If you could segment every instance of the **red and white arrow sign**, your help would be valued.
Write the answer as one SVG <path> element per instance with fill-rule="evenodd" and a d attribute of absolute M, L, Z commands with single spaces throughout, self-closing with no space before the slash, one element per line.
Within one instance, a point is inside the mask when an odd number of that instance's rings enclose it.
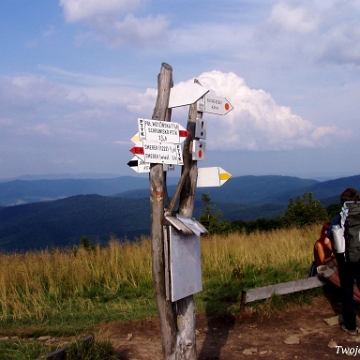
<path fill-rule="evenodd" d="M 144 148 L 140 142 L 141 145 L 138 144 L 134 146 L 130 149 L 130 153 L 131 152 L 135 155 L 139 156 L 144 155 Z"/>
<path fill-rule="evenodd" d="M 180 125 L 179 136 L 179 140 L 178 142 L 182 143 L 186 138 L 189 133 L 190 135 L 190 132 L 189 131 L 185 129 Z M 138 131 L 130 140 L 135 144 L 140 142 L 141 144 L 141 141 L 140 136 Z"/>
<path fill-rule="evenodd" d="M 167 143 L 163 144 L 151 142 L 144 140 L 141 145 L 137 144 L 129 150 L 141 160 L 145 162 L 152 163 L 166 164 L 183 165 L 182 150 L 180 144 Z"/>

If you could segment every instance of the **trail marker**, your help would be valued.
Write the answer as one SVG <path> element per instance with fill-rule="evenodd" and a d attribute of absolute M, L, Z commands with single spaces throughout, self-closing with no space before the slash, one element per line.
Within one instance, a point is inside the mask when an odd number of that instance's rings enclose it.
<path fill-rule="evenodd" d="M 186 138 L 189 133 L 186 129 L 179 124 L 174 122 L 170 122 L 154 120 L 138 118 L 139 136 L 140 140 L 144 140 L 152 142 L 169 143 L 182 143 Z"/>
<path fill-rule="evenodd" d="M 136 156 L 132 158 L 127 164 L 131 169 L 138 173 L 146 173 L 150 172 L 150 163 L 142 161 L 137 157 Z M 167 171 L 174 170 L 175 168 L 173 164 L 164 164 L 163 167 L 163 171 Z"/>
<path fill-rule="evenodd" d="M 143 160 L 144 150 L 142 143 L 143 142 L 137 142 L 129 151 L 133 153 L 133 154 L 137 156 L 142 160 Z"/>
<path fill-rule="evenodd" d="M 227 180 L 231 178 L 231 174 L 230 174 L 223 169 L 219 167 L 210 167 L 208 168 L 198 168 L 197 187 L 218 187 L 223 185 Z"/>
<path fill-rule="evenodd" d="M 213 92 L 210 92 L 206 94 L 197 102 L 198 110 L 199 112 L 212 113 L 210 114 L 224 115 L 233 110 L 233 107 L 229 101 L 224 97 L 220 97 L 216 96 Z"/>
<path fill-rule="evenodd" d="M 150 172 L 150 163 L 147 163 L 141 160 L 137 157 L 136 156 L 132 158 L 127 164 L 133 170 L 138 173 L 143 173 Z"/>
<path fill-rule="evenodd" d="M 193 104 L 206 94 L 209 90 L 196 83 L 181 83 L 171 88 L 168 108 L 172 108 L 177 107 Z"/>
<path fill-rule="evenodd" d="M 130 139 L 133 143 L 137 144 L 135 143 L 141 142 L 139 135 L 139 133 L 137 133 Z"/>
<path fill-rule="evenodd" d="M 136 145 L 129 150 L 141 160 L 145 162 L 151 163 L 168 164 L 180 165 L 184 164 L 183 163 L 181 144 L 166 143 L 162 144 L 155 142 L 149 142 L 143 139 L 142 146 Z"/>
<path fill-rule="evenodd" d="M 192 160 L 200 161 L 204 161 L 206 156 L 206 143 L 205 141 L 194 139 L 192 145 Z"/>

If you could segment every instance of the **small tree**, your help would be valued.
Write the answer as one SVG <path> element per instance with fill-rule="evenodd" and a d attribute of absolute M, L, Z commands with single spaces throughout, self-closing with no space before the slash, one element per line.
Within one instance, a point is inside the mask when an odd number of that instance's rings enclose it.
<path fill-rule="evenodd" d="M 214 213 L 213 211 L 216 206 L 210 205 L 211 198 L 208 193 L 202 193 L 201 199 L 204 205 L 202 209 L 203 213 L 200 215 L 199 220 L 202 225 L 208 230 L 209 234 L 213 234 L 216 233 L 221 234 L 228 233 L 230 229 L 230 223 L 227 221 L 221 221 L 222 215 L 221 211 L 219 210 Z"/>
<path fill-rule="evenodd" d="M 208 229 L 209 226 L 213 216 L 212 211 L 214 210 L 215 206 L 211 206 L 210 203 L 211 199 L 209 195 L 209 193 L 202 193 L 201 199 L 203 203 L 202 213 L 200 216 L 199 221 Z"/>
<path fill-rule="evenodd" d="M 85 249 L 89 251 L 91 251 L 95 249 L 95 247 L 91 241 L 90 240 L 90 239 L 85 236 L 83 236 L 80 241 L 80 246 Z"/>
<path fill-rule="evenodd" d="M 287 210 L 284 216 L 284 222 L 285 226 L 293 226 L 300 227 L 308 225 L 315 224 L 328 221 L 328 213 L 325 207 L 321 204 L 319 200 L 315 200 L 312 193 L 305 191 L 303 196 L 298 196 L 295 201 L 293 198 L 291 198 L 288 205 Z"/>

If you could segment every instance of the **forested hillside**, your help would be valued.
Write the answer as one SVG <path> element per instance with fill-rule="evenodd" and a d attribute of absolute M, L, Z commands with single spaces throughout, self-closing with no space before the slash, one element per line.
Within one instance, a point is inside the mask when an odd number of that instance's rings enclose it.
<path fill-rule="evenodd" d="M 116 196 L 88 195 L 77 195 L 58 200 L 37 202 L 13 206 L 0 207 L 0 250 L 11 251 L 20 251 L 77 245 L 83 236 L 87 237 L 94 243 L 105 243 L 113 236 L 123 240 L 133 240 L 141 236 L 150 234 L 150 213 L 148 179 L 142 179 L 138 182 L 131 177 L 123 179 L 125 184 L 118 183 L 120 179 L 111 179 L 102 183 L 102 191 L 111 192 L 117 188 L 130 189 L 143 183 L 147 186 L 142 189 L 124 191 Z M 313 193 L 314 198 L 320 200 L 324 206 L 338 203 L 340 193 L 347 187 L 360 188 L 360 175 L 351 177 L 322 182 L 291 177 L 275 176 L 248 176 L 232 178 L 220 188 L 201 188 L 197 190 L 193 216 L 198 219 L 202 213 L 204 205 L 200 197 L 204 193 L 209 195 L 214 212 L 221 212 L 222 219 L 232 221 L 247 221 L 263 218 L 268 219 L 282 216 L 285 212 L 290 199 L 302 195 L 305 191 Z M 22 182 L 12 182 L 6 186 L 0 188 L 0 198 L 4 199 L 12 194 L 21 192 L 23 198 L 34 196 L 35 191 L 40 196 L 51 195 L 48 182 L 34 182 L 29 181 L 24 189 L 20 189 Z M 93 181 L 85 180 L 85 189 L 78 189 L 83 192 L 98 189 Z M 168 187 L 170 196 L 175 190 L 174 184 Z M 59 189 L 64 189 L 67 181 L 61 181 Z M 12 189 L 7 196 L 6 189 Z M 42 192 L 40 184 L 45 184 Z M 74 192 L 77 187 L 71 187 Z M 60 184 L 55 181 L 52 185 Z"/>

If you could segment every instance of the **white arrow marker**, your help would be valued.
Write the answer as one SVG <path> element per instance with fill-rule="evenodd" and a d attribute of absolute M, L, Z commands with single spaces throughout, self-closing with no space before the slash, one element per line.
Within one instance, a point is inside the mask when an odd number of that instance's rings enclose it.
<path fill-rule="evenodd" d="M 181 149 L 181 145 L 179 144 L 168 143 L 164 144 L 149 142 L 143 140 L 142 143 L 138 143 L 129 150 L 131 152 L 137 157 L 144 162 L 153 163 L 171 164 L 178 165 L 183 165 L 183 161 Z"/>
<path fill-rule="evenodd" d="M 200 100 L 199 100 L 197 104 L 199 112 L 212 113 L 210 114 L 224 115 L 233 110 L 233 106 L 231 104 L 225 97 L 221 97 L 215 96 L 213 92 L 209 93 L 208 93 Z"/>
<path fill-rule="evenodd" d="M 196 83 L 181 83 L 171 88 L 168 108 L 172 108 L 177 107 L 193 104 L 206 94 L 209 90 Z"/>
<path fill-rule="evenodd" d="M 198 172 L 197 185 L 198 188 L 203 187 L 218 187 L 224 184 L 227 180 L 231 178 L 231 174 L 230 174 L 223 169 L 219 167 L 211 167 L 207 168 L 198 168 Z"/>
<path fill-rule="evenodd" d="M 147 163 L 141 160 L 137 157 L 136 156 L 132 158 L 127 164 L 131 169 L 138 173 L 145 173 L 150 172 L 150 163 Z"/>
<path fill-rule="evenodd" d="M 175 122 L 171 122 L 161 121 L 149 119 L 138 118 L 138 126 L 139 130 L 138 134 L 140 140 L 144 140 L 152 142 L 167 143 L 182 143 L 186 138 L 189 133 L 186 129 L 179 124 Z"/>
<path fill-rule="evenodd" d="M 140 133 L 136 133 L 130 140 L 134 143 L 136 144 L 137 143 L 141 141 L 139 134 Z"/>
<path fill-rule="evenodd" d="M 136 156 L 132 158 L 127 164 L 131 169 L 138 173 L 146 173 L 150 172 L 150 163 L 145 162 L 141 160 Z M 170 164 L 164 164 L 163 167 L 163 171 L 168 171 L 173 170 L 175 169 L 174 165 Z"/>

